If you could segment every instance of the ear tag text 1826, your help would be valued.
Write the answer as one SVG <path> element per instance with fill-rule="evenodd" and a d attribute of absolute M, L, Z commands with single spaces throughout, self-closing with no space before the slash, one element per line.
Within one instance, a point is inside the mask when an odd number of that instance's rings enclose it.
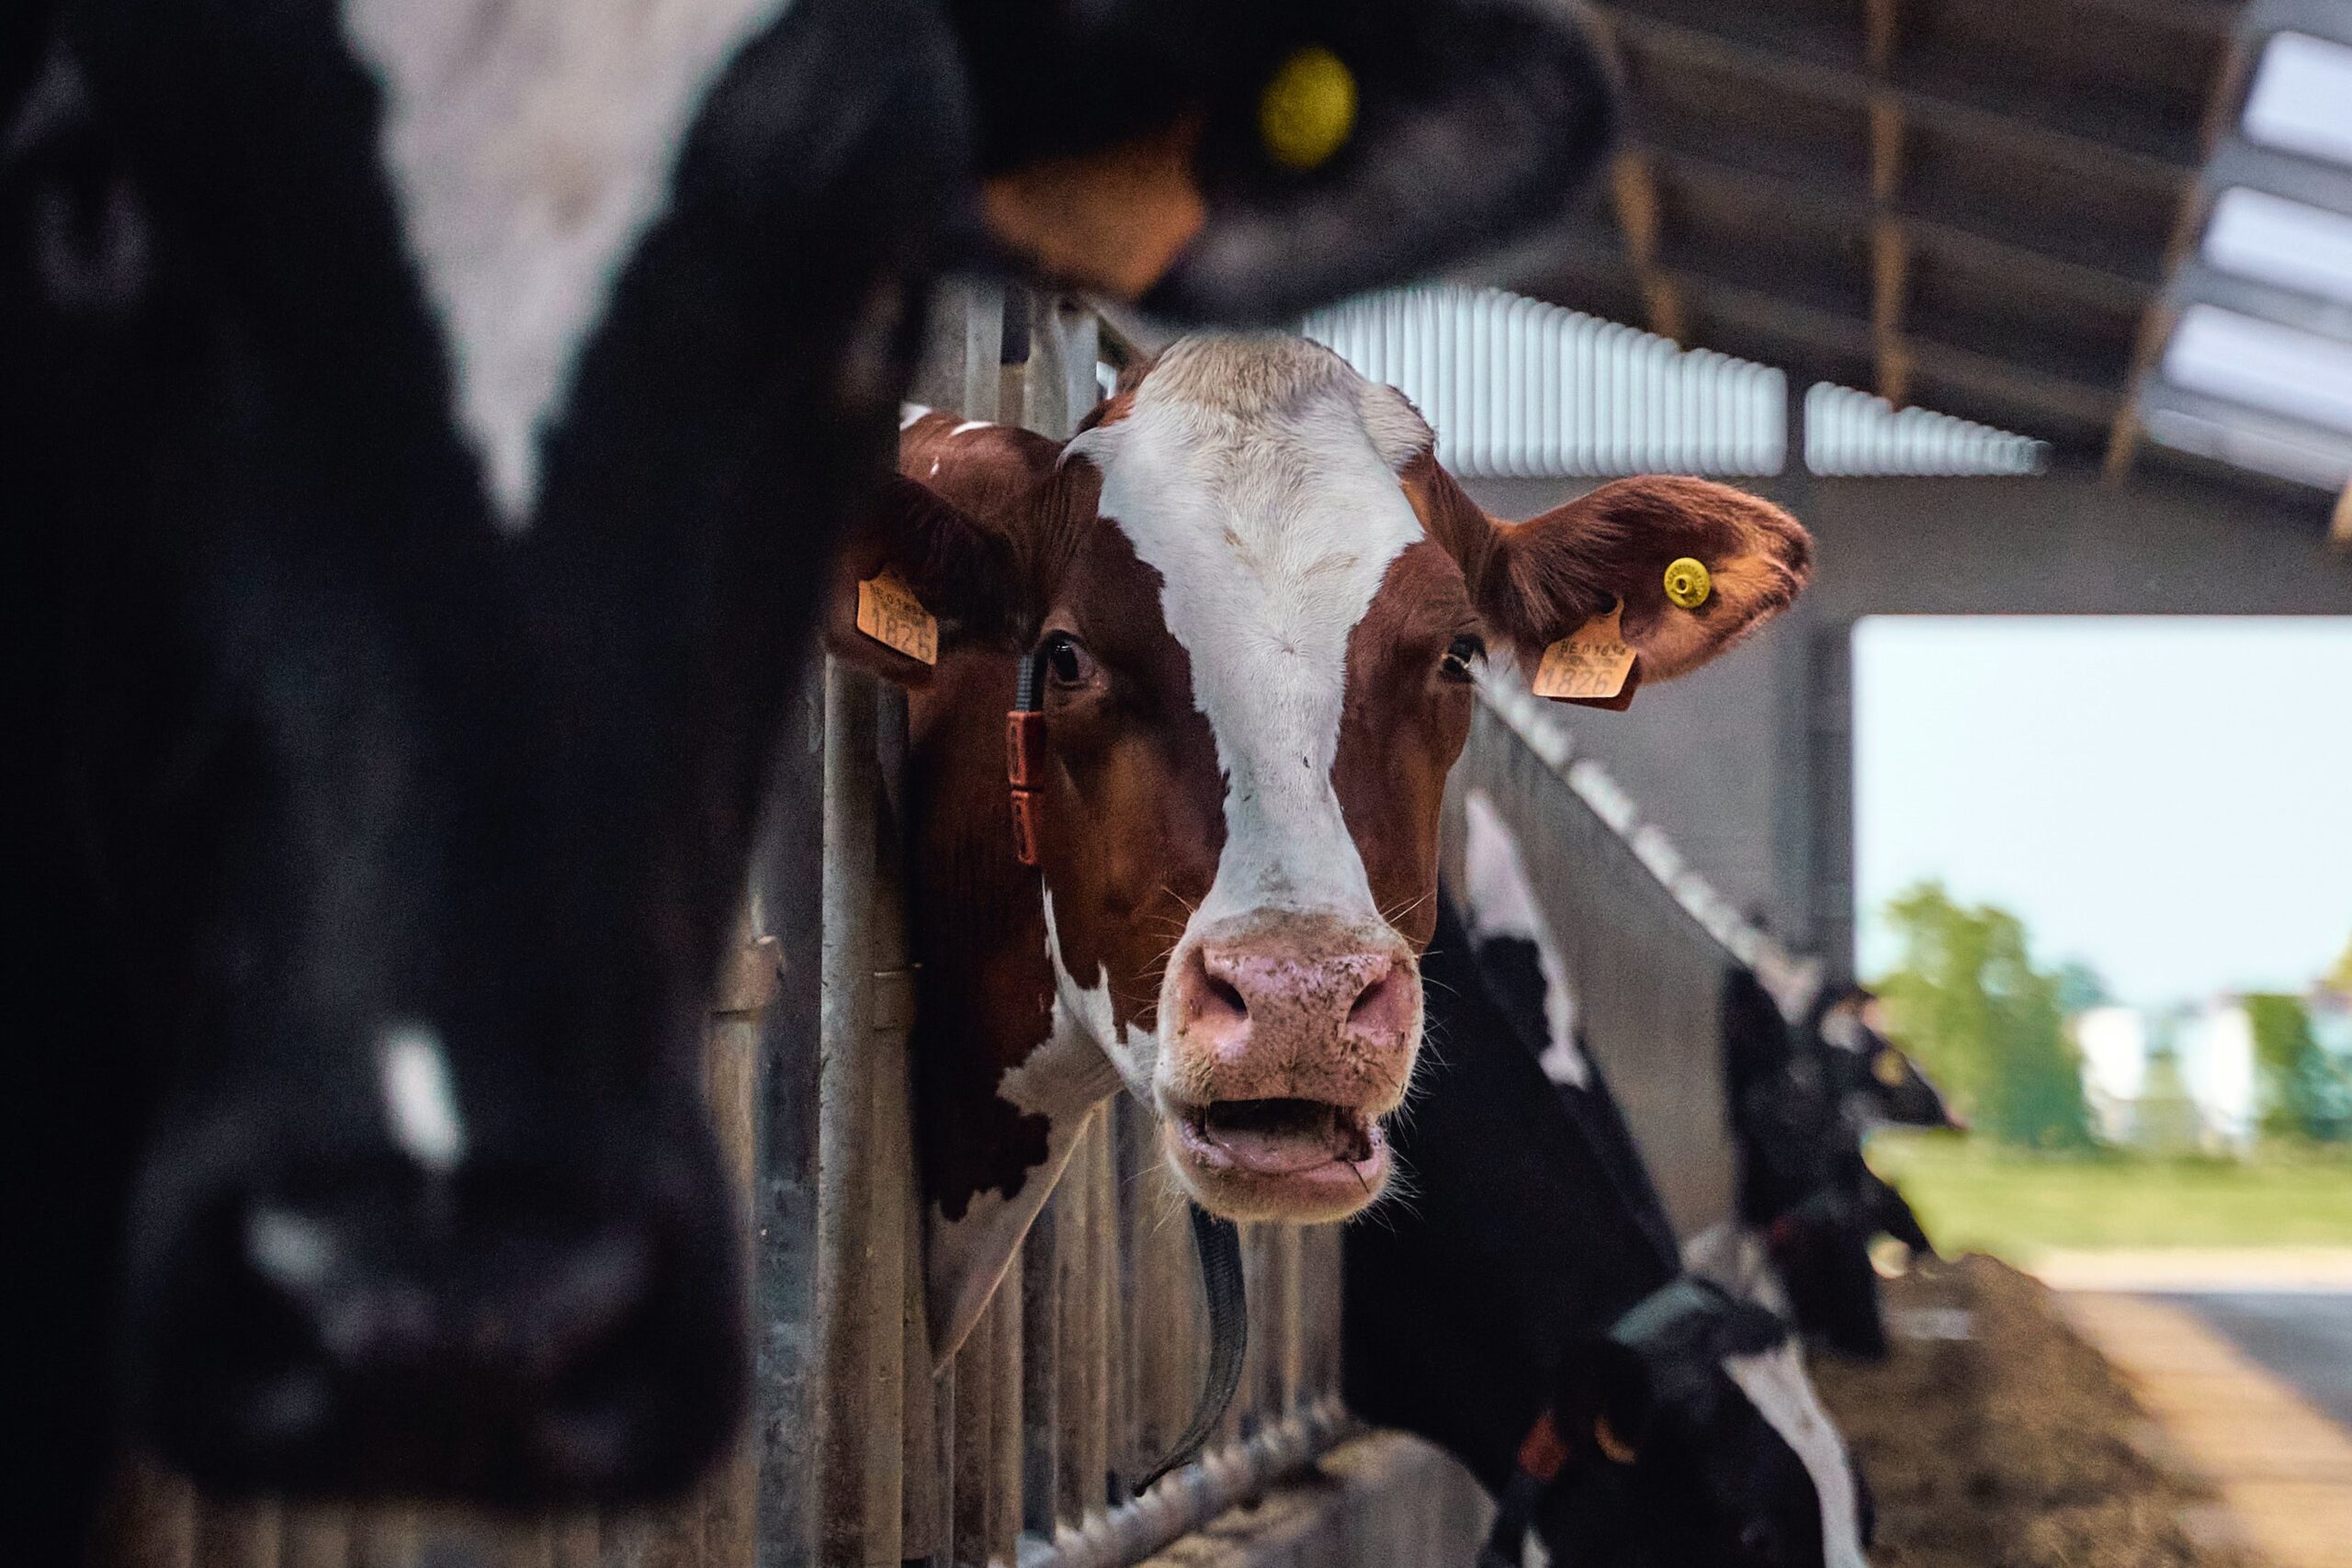
<path fill-rule="evenodd" d="M 856 626 L 862 633 L 903 655 L 929 665 L 936 665 L 938 655 L 938 624 L 904 581 L 888 570 L 858 583 Z"/>
<path fill-rule="evenodd" d="M 1532 687 L 1537 695 L 1562 701 L 1621 710 L 1630 705 L 1634 684 L 1635 652 L 1623 638 L 1621 602 L 1606 614 L 1590 620 L 1545 649 Z"/>

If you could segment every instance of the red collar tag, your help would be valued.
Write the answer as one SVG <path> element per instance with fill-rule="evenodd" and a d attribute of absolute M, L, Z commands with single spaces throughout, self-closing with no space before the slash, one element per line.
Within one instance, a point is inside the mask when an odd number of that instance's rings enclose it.
<path fill-rule="evenodd" d="M 1008 713 L 1006 728 L 1006 775 L 1010 792 L 1015 853 L 1020 864 L 1034 868 L 1039 864 L 1038 823 L 1039 798 L 1036 786 L 1042 782 L 1045 754 L 1045 714 L 1038 710 L 1015 709 Z"/>

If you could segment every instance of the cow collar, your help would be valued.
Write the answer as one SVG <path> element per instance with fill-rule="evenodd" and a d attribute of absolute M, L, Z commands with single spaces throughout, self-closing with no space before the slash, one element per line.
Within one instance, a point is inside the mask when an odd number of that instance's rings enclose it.
<path fill-rule="evenodd" d="M 1043 698 L 1048 643 L 1042 641 L 1023 659 L 1018 673 L 1014 704 L 1006 719 L 1006 774 L 1009 790 L 1015 856 L 1021 865 L 1035 868 L 1040 864 L 1038 836 L 1038 787 L 1042 781 L 1045 760 L 1046 725 Z"/>

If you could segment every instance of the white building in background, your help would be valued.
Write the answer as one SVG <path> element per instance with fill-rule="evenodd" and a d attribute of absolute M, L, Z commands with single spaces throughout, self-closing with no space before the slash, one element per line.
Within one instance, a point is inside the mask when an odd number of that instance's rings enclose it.
<path fill-rule="evenodd" d="M 2211 1001 L 2183 1019 L 2176 1037 L 2183 1080 L 2200 1114 L 2209 1138 L 2239 1152 L 2251 1145 L 2256 1130 L 2256 1065 L 2254 1034 L 2249 1013 L 2239 999 L 2232 998 Z"/>
<path fill-rule="evenodd" d="M 2084 1087 L 2096 1134 L 2104 1142 L 2120 1144 L 2133 1140 L 2136 1129 L 2134 1110 L 2146 1079 L 2149 1050 L 2148 1020 L 2139 1010 L 2122 1006 L 2102 1006 L 2085 1010 L 2074 1019 L 2075 1039 L 2081 1056 Z"/>
<path fill-rule="evenodd" d="M 2218 1152 L 2242 1152 L 2252 1143 L 2256 1126 L 2255 1050 L 2250 1017 L 2238 998 L 2219 998 L 2202 1004 L 2154 1012 L 2123 1005 L 2087 1009 L 2073 1020 L 2086 1096 L 2098 1137 L 2112 1143 L 2200 1146 Z M 2152 1073 L 2156 1057 L 2169 1052 L 2170 1066 Z"/>

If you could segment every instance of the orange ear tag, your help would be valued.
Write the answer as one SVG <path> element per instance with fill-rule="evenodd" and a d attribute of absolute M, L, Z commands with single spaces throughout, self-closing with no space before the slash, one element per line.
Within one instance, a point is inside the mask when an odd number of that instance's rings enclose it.
<path fill-rule="evenodd" d="M 1556 700 L 1619 709 L 1631 705 L 1632 687 L 1628 682 L 1635 666 L 1635 652 L 1624 641 L 1621 625 L 1623 602 L 1603 615 L 1595 617 L 1545 650 L 1532 684 L 1535 694 Z"/>
<path fill-rule="evenodd" d="M 910 588 L 893 573 L 887 570 L 858 584 L 856 625 L 860 632 L 903 655 L 929 665 L 936 665 L 938 656 L 938 622 L 925 610 Z"/>

